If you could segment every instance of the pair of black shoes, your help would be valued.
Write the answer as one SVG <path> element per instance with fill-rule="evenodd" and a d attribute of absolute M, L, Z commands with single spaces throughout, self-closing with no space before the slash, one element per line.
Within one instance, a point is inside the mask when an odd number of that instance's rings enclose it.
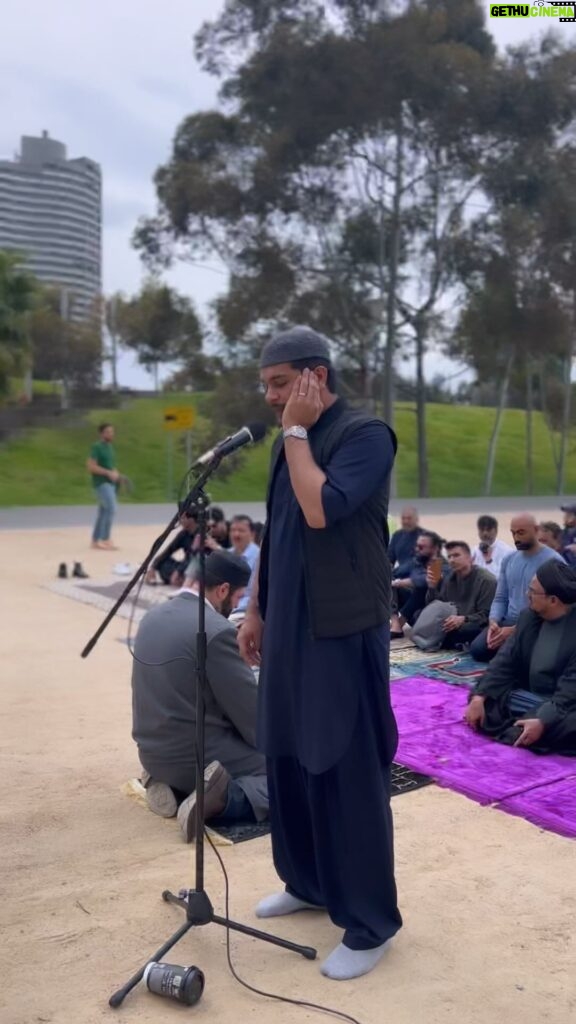
<path fill-rule="evenodd" d="M 75 578 L 85 579 L 90 577 L 83 568 L 82 564 L 79 562 L 74 562 L 71 576 Z M 61 579 L 68 579 L 68 569 L 66 563 L 60 563 L 57 574 L 57 577 Z"/>

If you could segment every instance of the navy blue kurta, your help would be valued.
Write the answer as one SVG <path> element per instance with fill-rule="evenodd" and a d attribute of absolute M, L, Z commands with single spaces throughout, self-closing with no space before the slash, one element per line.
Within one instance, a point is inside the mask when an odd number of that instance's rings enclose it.
<path fill-rule="evenodd" d="M 387 726 L 389 760 L 393 760 L 397 739 L 389 701 L 388 682 L 389 672 L 388 625 L 341 638 L 312 639 L 305 588 L 299 506 L 291 486 L 287 463 L 282 453 L 273 484 L 270 517 L 267 526 L 269 534 L 269 580 L 262 664 L 260 673 L 259 746 L 268 756 L 294 755 L 310 772 L 322 772 L 332 766 L 345 752 L 355 724 L 363 665 L 370 664 L 372 676 L 379 678 L 381 685 L 375 688 L 373 711 Z M 322 497 L 327 524 L 331 525 L 350 514 L 377 489 L 381 486 L 390 472 L 394 455 L 388 431 L 384 425 L 370 424 L 359 428 L 334 455 L 327 470 Z"/>
<path fill-rule="evenodd" d="M 313 639 L 306 595 L 299 506 L 292 489 L 286 459 L 282 453 L 273 482 L 267 527 L 269 539 L 268 592 L 259 687 L 259 747 L 268 757 L 273 849 L 276 868 L 291 893 L 328 909 L 333 921 L 345 929 L 344 941 L 352 948 L 371 948 L 391 937 L 401 925 L 393 874 L 392 825 L 389 804 L 389 768 L 397 746 L 397 732 L 389 696 L 389 624 L 339 638 Z M 386 425 L 372 422 L 358 428 L 331 457 L 321 498 L 328 526 L 352 514 L 388 479 L 395 455 Z"/>

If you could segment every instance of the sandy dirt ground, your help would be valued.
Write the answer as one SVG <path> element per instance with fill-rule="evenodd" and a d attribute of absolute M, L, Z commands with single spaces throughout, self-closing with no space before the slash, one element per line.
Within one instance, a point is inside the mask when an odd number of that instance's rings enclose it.
<path fill-rule="evenodd" d="M 85 529 L 0 533 L 2 631 L 0 757 L 2 767 L 0 912 L 1 1024 L 98 1024 L 111 1020 L 160 1024 L 188 1017 L 225 1024 L 329 1020 L 314 1012 L 271 1002 L 241 989 L 230 976 L 225 959 L 225 932 L 214 925 L 188 933 L 171 955 L 172 962 L 199 965 L 207 975 L 204 999 L 190 1010 L 137 988 L 117 1012 L 108 1008 L 107 999 L 184 920 L 180 910 L 161 902 L 161 890 L 193 884 L 193 853 L 181 841 L 175 821 L 163 821 L 120 793 L 122 784 L 139 771 L 130 733 L 130 656 L 124 644 L 127 622 L 117 618 L 86 661 L 78 653 L 103 617 L 98 610 L 44 590 L 60 561 L 82 560 L 93 579 L 107 574 L 118 559 L 141 560 L 155 532 L 149 527 L 117 530 L 118 554 L 89 552 Z M 417 1024 L 568 1023 L 576 1014 L 574 843 L 433 786 L 394 799 L 398 884 L 405 926 L 374 973 L 353 983 L 334 983 L 320 977 L 318 964 L 247 937 L 232 937 L 234 963 L 245 980 L 270 991 L 337 1007 L 366 1024 Z M 231 883 L 231 913 L 242 922 L 254 923 L 254 901 L 276 888 L 268 837 L 222 850 Z M 269 930 L 316 947 L 323 958 L 340 936 L 325 915 L 309 914 L 267 923 Z M 473 517 L 426 517 L 446 537 L 474 538 Z M 207 888 L 217 911 L 223 912 L 223 881 L 212 853 L 207 851 Z"/>

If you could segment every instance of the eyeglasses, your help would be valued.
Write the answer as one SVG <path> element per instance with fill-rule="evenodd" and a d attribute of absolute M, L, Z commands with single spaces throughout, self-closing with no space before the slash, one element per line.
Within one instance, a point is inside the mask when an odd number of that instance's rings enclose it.
<path fill-rule="evenodd" d="M 535 589 L 532 585 L 529 585 L 526 592 L 534 596 L 547 597 L 551 596 L 544 591 L 539 591 Z"/>

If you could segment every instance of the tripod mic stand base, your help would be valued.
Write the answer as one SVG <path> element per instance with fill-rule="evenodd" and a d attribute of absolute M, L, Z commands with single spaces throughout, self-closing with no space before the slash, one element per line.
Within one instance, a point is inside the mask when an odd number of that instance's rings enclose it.
<path fill-rule="evenodd" d="M 152 961 L 161 962 L 168 951 L 193 927 L 213 923 L 297 953 L 310 961 L 317 958 L 317 950 L 312 947 L 300 945 L 221 916 L 215 915 L 209 898 L 205 891 L 181 889 L 177 896 L 168 890 L 163 890 L 162 899 L 166 902 L 176 904 L 186 911 L 186 922 L 156 951 L 150 956 L 143 967 L 126 982 L 124 986 L 115 992 L 109 999 L 109 1005 L 114 1008 L 119 1007 L 128 993 L 142 980 L 147 964 Z"/>
<path fill-rule="evenodd" d="M 207 894 L 201 891 L 182 889 L 177 896 L 167 890 L 162 893 L 162 898 L 166 902 L 175 904 L 183 908 L 186 912 L 188 923 L 193 926 L 215 923 L 230 929 L 262 940 L 267 942 L 298 953 L 307 959 L 312 960 L 316 959 L 317 953 L 316 949 L 289 941 L 254 928 L 215 914 Z"/>

